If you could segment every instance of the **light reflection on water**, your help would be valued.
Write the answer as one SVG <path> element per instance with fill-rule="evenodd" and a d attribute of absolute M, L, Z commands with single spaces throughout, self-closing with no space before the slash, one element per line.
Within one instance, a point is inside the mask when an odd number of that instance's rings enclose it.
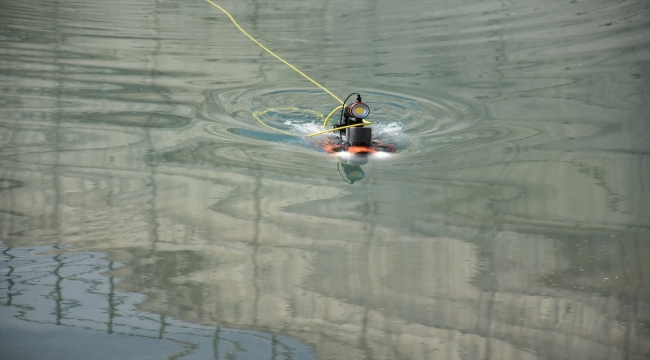
<path fill-rule="evenodd" d="M 360 90 L 371 106 L 371 118 L 399 150 L 392 158 L 363 165 L 367 177 L 351 186 L 338 179 L 336 163 L 308 139 L 274 134 L 252 119 L 255 109 L 301 106 L 326 115 L 337 104 L 243 37 L 222 14 L 203 2 L 117 2 L 89 4 L 71 1 L 2 4 L 0 95 L 0 231 L 3 252 L 0 332 L 3 339 L 15 328 L 28 337 L 43 333 L 57 340 L 32 347 L 47 355 L 57 348 L 63 358 L 96 346 L 122 346 L 126 356 L 140 350 L 153 357 L 212 358 L 431 359 L 640 359 L 650 357 L 650 246 L 649 163 L 648 10 L 644 2 L 450 2 L 326 1 L 221 3 L 258 39 L 341 96 Z M 316 121 L 275 112 L 265 120 L 292 131 Z M 68 347 L 66 339 L 101 332 L 106 337 Z M 24 344 L 2 341 L 0 351 L 25 351 Z"/>

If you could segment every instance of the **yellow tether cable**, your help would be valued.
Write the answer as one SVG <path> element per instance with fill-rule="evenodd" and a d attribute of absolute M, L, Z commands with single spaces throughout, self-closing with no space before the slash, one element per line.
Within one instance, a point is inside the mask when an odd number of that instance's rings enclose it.
<path fill-rule="evenodd" d="M 261 111 L 257 111 L 253 112 L 253 117 L 262 125 L 266 127 L 281 133 L 288 135 L 295 136 L 299 136 L 299 135 L 281 130 L 273 127 L 265 123 L 261 120 L 260 116 L 265 114 L 270 111 L 284 110 L 295 111 L 302 111 L 302 109 L 296 108 L 283 108 L 281 109 L 268 109 Z"/>
<path fill-rule="evenodd" d="M 253 112 L 253 116 L 260 124 L 277 132 L 292 136 L 301 136 L 296 134 L 281 130 L 264 123 L 260 117 L 266 114 L 271 111 L 306 111 L 303 109 L 292 107 L 288 108 L 280 108 L 260 110 Z M 335 131 L 342 130 L 347 128 L 374 124 L 374 123 L 363 120 L 363 123 L 359 124 L 355 124 L 334 128 L 306 135 L 307 137 L 311 137 L 322 134 Z M 323 126 L 325 126 L 329 117 L 341 107 L 336 108 L 328 116 Z M 322 115 L 314 111 L 315 114 Z"/>
<path fill-rule="evenodd" d="M 326 130 L 314 133 L 307 135 L 307 137 L 310 137 L 330 132 L 332 132 L 349 128 L 359 126 L 373 124 L 375 123 L 369 122 L 368 122 L 364 120 L 363 123 L 344 126 Z"/>
<path fill-rule="evenodd" d="M 335 112 L 343 107 L 342 105 L 331 111 L 331 112 L 326 118 L 322 126 L 325 127 L 330 118 Z"/>
<path fill-rule="evenodd" d="M 251 40 L 267 52 L 285 64 L 298 73 L 317 86 L 323 90 L 336 99 L 339 103 L 343 104 L 343 101 L 335 95 L 330 91 L 289 63 L 277 55 L 267 48 L 246 32 L 226 10 L 220 6 L 216 4 L 210 0 L 206 0 L 207 2 L 216 7 L 228 16 L 235 26 L 245 35 Z"/>

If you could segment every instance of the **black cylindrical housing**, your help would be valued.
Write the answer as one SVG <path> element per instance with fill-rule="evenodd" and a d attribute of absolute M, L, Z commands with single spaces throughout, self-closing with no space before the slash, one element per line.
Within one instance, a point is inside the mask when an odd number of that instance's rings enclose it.
<path fill-rule="evenodd" d="M 369 146 L 372 140 L 372 129 L 363 127 L 352 127 L 347 129 L 346 133 L 347 141 L 350 145 L 356 145 Z"/>

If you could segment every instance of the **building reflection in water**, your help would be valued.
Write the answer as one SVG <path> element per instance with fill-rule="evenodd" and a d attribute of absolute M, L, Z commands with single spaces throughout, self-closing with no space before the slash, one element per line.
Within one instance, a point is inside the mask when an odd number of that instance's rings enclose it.
<path fill-rule="evenodd" d="M 1 305 L 5 323 L 15 319 L 33 324 L 73 327 L 93 332 L 134 336 L 141 339 L 152 339 L 165 340 L 167 344 L 140 342 L 141 348 L 135 351 L 139 358 L 149 358 L 156 348 L 177 349 L 166 354 L 164 358 L 183 358 L 195 356 L 218 359 L 313 359 L 309 347 L 292 338 L 251 330 L 241 330 L 189 323 L 161 315 L 144 312 L 137 309 L 136 304 L 144 300 L 144 296 L 117 290 L 113 270 L 120 265 L 106 259 L 103 253 L 63 253 L 64 248 L 58 246 L 25 248 L 9 248 L 2 246 Z M 3 355 L 11 357 L 12 346 L 4 343 Z M 32 334 L 34 344 L 43 344 L 38 332 Z M 13 327 L 5 324 L 6 332 Z"/>
<path fill-rule="evenodd" d="M 177 142 L 178 129 L 134 127 L 127 132 L 101 123 L 79 126 L 62 125 L 24 129 L 19 122 L 5 131 L 14 143 L 3 158 L 0 227 L 5 249 L 8 285 L 3 304 L 14 309 L 26 305 L 36 310 L 19 313 L 25 321 L 71 325 L 113 333 L 131 333 L 154 338 L 172 338 L 187 342 L 185 328 L 210 340 L 215 352 L 232 352 L 234 348 L 257 352 L 257 339 L 266 339 L 265 356 L 272 357 L 275 352 L 300 353 L 297 339 L 309 345 L 317 358 L 380 359 L 406 358 L 565 359 L 641 359 L 650 355 L 650 303 L 647 231 L 640 219 L 637 226 L 622 201 L 557 218 L 542 211 L 556 207 L 556 198 L 546 197 L 547 177 L 528 178 L 526 185 L 477 179 L 413 181 L 402 176 L 409 166 L 396 162 L 372 170 L 377 175 L 353 187 L 330 180 L 332 161 L 317 154 L 294 154 L 288 167 L 280 149 L 208 141 L 200 136 Z M 596 203 L 606 203 L 608 178 L 601 176 L 595 186 L 576 185 L 573 193 L 589 192 Z M 50 257 L 18 256 L 27 249 L 60 244 Z M 585 164 L 576 170 L 567 164 L 566 177 L 589 173 Z M 71 141 L 48 142 L 51 132 Z M 20 151 L 35 142 L 39 152 Z M 98 260 L 98 253 L 106 253 L 107 260 Z M 30 271 L 29 265 L 47 269 Z M 612 214 L 623 220 L 610 221 Z"/>
<path fill-rule="evenodd" d="M 571 359 L 574 353 L 589 359 L 640 359 L 649 354 L 648 249 L 640 232 L 618 228 L 609 232 L 555 228 L 550 230 L 527 225 L 516 232 L 472 226 L 473 216 L 460 215 L 453 223 L 409 219 L 410 230 L 394 226 L 381 215 L 382 199 L 363 195 L 348 197 L 342 188 L 289 182 L 280 175 L 262 177 L 256 168 L 217 173 L 197 163 L 192 170 L 170 153 L 150 157 L 152 172 L 98 171 L 92 168 L 67 167 L 55 172 L 12 171 L 11 180 L 24 185 L 5 193 L 15 212 L 3 217 L 3 237 L 11 249 L 4 250 L 8 289 L 3 304 L 11 307 L 28 306 L 37 310 L 23 312 L 21 320 L 76 326 L 113 333 L 126 333 L 191 343 L 199 333 L 214 344 L 214 352 L 257 351 L 259 339 L 266 339 L 265 357 L 275 353 L 300 354 L 297 339 L 311 346 L 317 358 L 384 359 L 397 358 L 428 359 L 434 355 L 447 358 Z M 29 189 L 32 182 L 56 184 L 57 188 L 38 193 Z M 55 241 L 63 245 L 58 248 L 37 248 L 26 255 L 21 252 Z M 48 249 L 53 255 L 34 255 Z"/>
<path fill-rule="evenodd" d="M 239 91 L 276 78 L 285 89 L 300 87 L 260 59 L 259 49 L 241 47 L 230 24 L 212 15 L 196 18 L 209 10 L 205 2 L 178 6 L 148 2 L 95 2 L 76 21 L 77 2 L 59 1 L 51 7 L 25 2 L 3 3 L 3 21 L 13 24 L 2 49 L 7 68 L 2 126 L 2 153 L 0 167 L 0 236 L 3 242 L 2 328 L 18 322 L 67 326 L 117 336 L 125 333 L 143 339 L 167 339 L 180 347 L 169 356 L 205 354 L 217 359 L 269 358 L 374 359 L 647 359 L 650 355 L 650 256 L 647 193 L 647 146 L 636 133 L 647 108 L 629 103 L 646 92 L 636 56 L 595 47 L 567 54 L 566 47 L 592 40 L 573 37 L 554 47 L 557 36 L 513 44 L 512 63 L 491 64 L 485 54 L 496 49 L 481 46 L 429 49 L 425 60 L 439 52 L 468 62 L 462 68 L 476 70 L 475 77 L 437 83 L 474 99 L 484 98 L 492 117 L 429 143 L 434 152 L 414 152 L 383 167 L 377 161 L 363 165 L 372 175 L 350 187 L 342 183 L 323 154 L 237 135 L 231 128 L 250 127 L 250 104 L 246 100 L 229 110 L 218 103 L 233 103 L 223 91 Z M 621 67 L 637 74 L 617 74 L 611 84 L 597 77 L 567 81 L 582 89 L 548 83 L 560 75 L 546 65 L 556 64 L 562 73 L 590 58 L 592 64 L 619 60 Z M 528 35 L 535 39 L 573 22 L 586 27 L 566 30 L 584 35 L 612 20 L 565 18 L 572 10 L 559 7 L 540 21 L 558 19 Z M 367 39 L 397 39 L 374 50 L 411 46 L 422 48 L 422 36 L 395 36 L 393 27 L 358 27 Z M 328 34 L 297 15 L 269 17 L 296 27 L 325 41 Z M 402 91 L 396 77 L 367 74 L 377 87 Z M 612 45 L 639 37 L 640 32 L 622 32 L 612 26 L 618 37 L 598 38 Z M 514 32 L 480 38 L 474 43 L 492 47 L 492 38 L 517 38 Z M 436 75 L 407 91 L 427 95 Z M 453 28 L 460 33 L 483 33 L 499 24 L 482 23 L 472 30 Z M 476 83 L 479 73 L 510 77 L 503 81 Z M 456 18 L 456 7 L 435 21 L 474 19 L 473 6 L 469 17 Z M 393 11 L 396 2 L 372 2 L 373 8 Z M 304 11 L 317 15 L 327 3 L 313 2 Z M 258 14 L 258 5 L 240 4 L 242 14 Z M 505 43 L 496 45 L 502 62 L 507 60 Z M 600 65 L 592 73 L 611 71 L 612 65 Z M 220 60 L 206 62 L 206 53 L 219 54 Z M 520 64 L 535 66 L 523 77 Z M 339 18 L 323 27 L 340 28 Z M 449 74 L 463 74 L 462 69 L 449 67 Z M 498 86 L 499 96 L 483 91 Z M 516 22 L 501 29 L 522 29 Z M 635 19 L 622 13 L 611 19 Z M 593 16 L 606 10 L 593 7 Z"/>

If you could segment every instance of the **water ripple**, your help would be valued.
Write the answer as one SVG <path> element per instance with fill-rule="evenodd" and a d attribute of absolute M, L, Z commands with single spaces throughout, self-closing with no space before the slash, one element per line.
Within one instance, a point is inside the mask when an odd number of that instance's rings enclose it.
<path fill-rule="evenodd" d="M 371 114 L 367 119 L 373 122 L 374 135 L 376 139 L 395 145 L 402 155 L 425 153 L 435 149 L 428 144 L 455 142 L 468 142 L 482 136 L 478 134 L 465 133 L 470 129 L 476 127 L 484 118 L 484 111 L 480 106 L 466 101 L 441 96 L 428 99 L 388 91 L 373 89 L 359 89 L 364 101 L 371 109 Z M 259 111 L 261 120 L 266 124 L 277 129 L 304 137 L 308 134 L 323 130 L 322 125 L 325 116 L 337 106 L 327 95 L 317 90 L 297 88 L 265 88 L 261 89 L 239 89 L 213 92 L 212 97 L 217 108 L 223 109 L 233 121 L 228 124 L 237 124 L 237 129 L 230 131 L 234 134 L 251 137 L 256 140 L 289 142 L 304 145 L 301 141 L 292 140 L 290 136 L 275 132 L 259 124 L 254 118 L 253 114 Z M 223 132 L 221 124 L 214 124 L 205 128 L 210 133 L 221 136 Z M 330 121 L 335 123 L 340 116 L 336 113 Z M 312 143 L 316 143 L 321 138 L 329 135 L 320 135 Z M 221 117 L 218 122 L 224 123 Z"/>

